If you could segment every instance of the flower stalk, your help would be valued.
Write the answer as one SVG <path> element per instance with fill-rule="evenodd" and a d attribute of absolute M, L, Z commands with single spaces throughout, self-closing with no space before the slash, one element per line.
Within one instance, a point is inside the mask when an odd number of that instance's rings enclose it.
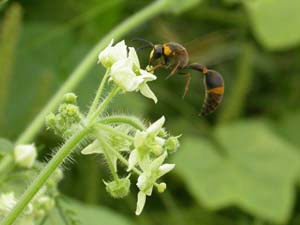
<path fill-rule="evenodd" d="M 102 96 L 105 85 L 110 73 L 110 70 L 108 69 L 103 77 L 100 85 L 97 91 L 96 95 L 90 108 L 88 113 L 87 118 L 89 119 L 92 114 L 94 113 L 97 106 L 99 102 L 100 97 Z"/>

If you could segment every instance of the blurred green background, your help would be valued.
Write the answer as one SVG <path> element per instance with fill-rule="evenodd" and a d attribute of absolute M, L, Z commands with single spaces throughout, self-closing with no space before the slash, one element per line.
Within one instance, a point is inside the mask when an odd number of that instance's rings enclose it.
<path fill-rule="evenodd" d="M 74 163 L 67 163 L 65 170 L 65 177 L 60 186 L 62 194 L 81 202 L 67 206 L 80 208 L 78 213 L 84 225 L 124 225 L 128 224 L 149 225 L 155 224 L 194 225 L 225 225 L 300 224 L 299 176 L 300 172 L 300 89 L 300 0 L 193 0 L 194 4 L 183 12 L 160 15 L 132 31 L 124 38 L 127 44 L 135 46 L 130 40 L 135 37 L 141 37 L 156 43 L 175 41 L 185 45 L 190 54 L 191 61 L 201 63 L 220 72 L 225 79 L 225 93 L 223 102 L 215 113 L 207 117 L 198 117 L 204 96 L 201 74 L 192 72 L 192 82 L 187 96 L 182 99 L 185 80 L 178 76 L 165 80 L 167 72 L 162 70 L 157 72 L 159 80 L 150 84 L 160 101 L 156 104 L 134 92 L 117 98 L 111 112 L 127 112 L 154 121 L 164 114 L 167 119 L 166 125 L 173 135 L 182 134 L 180 149 L 171 160 L 176 162 L 176 170 L 165 177 L 168 185 L 167 193 L 154 195 L 148 199 L 143 213 L 139 218 L 134 215 L 137 191 L 133 184 L 131 194 L 123 200 L 112 199 L 106 192 L 102 180 L 110 177 L 100 156 L 89 156 L 73 155 Z M 73 0 L 18 0 L 1 5 L 0 42 L 0 136 L 14 140 L 34 118 L 89 50 L 114 27 L 135 12 L 148 5 L 152 1 L 98 0 L 77 1 Z M 82 110 L 88 108 L 104 70 L 95 60 L 95 66 L 75 90 Z M 36 139 L 41 161 L 47 161 L 53 149 L 63 142 L 50 131 L 42 130 Z M 149 50 L 139 52 L 143 66 L 147 65 Z M 63 224 L 62 221 L 48 224 Z"/>

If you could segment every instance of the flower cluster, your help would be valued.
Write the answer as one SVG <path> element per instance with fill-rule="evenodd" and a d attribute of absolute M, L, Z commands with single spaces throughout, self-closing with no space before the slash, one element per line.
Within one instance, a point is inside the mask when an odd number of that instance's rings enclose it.
<path fill-rule="evenodd" d="M 54 133 L 65 138 L 71 136 L 74 132 L 80 128 L 80 123 L 82 119 L 82 115 L 81 114 L 78 106 L 76 105 L 77 97 L 74 93 L 68 93 L 64 95 L 63 99 L 63 103 L 59 106 L 57 114 L 51 113 L 46 117 L 46 123 L 47 127 L 53 129 Z"/>
<path fill-rule="evenodd" d="M 13 150 L 13 154 L 14 164 L 18 167 L 12 167 L 11 170 L 6 170 L 7 174 L 3 174 L 4 184 L 1 185 L 0 202 L 0 220 L 7 216 L 17 203 L 19 195 L 20 195 L 19 190 L 21 185 L 24 185 L 24 189 L 28 184 L 28 179 L 32 176 L 36 176 L 37 168 L 41 167 L 43 164 L 36 161 L 37 155 L 37 150 L 34 144 L 29 144 L 27 145 L 21 144 L 15 146 Z M 39 221 L 53 209 L 55 205 L 55 199 L 58 195 L 57 185 L 63 177 L 63 173 L 60 169 L 56 169 L 47 181 L 45 185 L 40 189 L 36 195 L 26 207 L 22 217 L 18 219 L 18 224 L 27 225 L 33 225 L 37 221 Z M 10 176 L 10 174 L 14 174 L 14 176 Z M 7 176 L 10 178 L 6 180 Z M 15 176 L 16 173 L 19 176 Z"/>
<path fill-rule="evenodd" d="M 27 206 L 24 211 L 24 215 L 19 219 L 18 224 L 27 225 L 31 225 L 35 224 L 35 221 L 39 221 L 41 219 L 53 209 L 55 205 L 55 198 L 58 194 L 57 188 L 57 184 L 62 178 L 62 172 L 58 168 L 48 181 L 45 186 L 42 187 L 37 194 Z M 8 191 L 10 192 L 0 193 L 0 219 L 8 215 L 8 214 L 17 203 L 17 199 L 16 195 L 14 191 Z"/>
<path fill-rule="evenodd" d="M 108 145 L 104 145 L 97 138 L 90 144 L 82 150 L 82 154 L 91 154 L 96 153 L 105 155 L 105 152 L 110 151 L 110 160 L 113 162 L 114 171 L 111 173 L 117 173 L 117 162 L 119 158 L 122 162 L 126 161 L 127 169 L 128 172 L 137 172 L 139 175 L 137 182 L 137 186 L 139 189 L 136 213 L 138 216 L 142 211 L 146 201 L 146 196 L 151 196 L 154 185 L 159 192 L 164 192 L 166 188 L 166 184 L 164 182 L 158 183 L 158 179 L 173 169 L 176 165 L 164 163 L 165 160 L 169 154 L 175 152 L 179 146 L 178 136 L 170 136 L 163 127 L 165 120 L 164 116 L 144 130 L 137 130 L 129 129 L 128 126 L 115 126 L 113 132 L 102 130 L 99 131 L 102 137 L 106 137 Z M 130 174 L 125 178 L 121 178 L 108 182 L 104 182 L 106 186 L 106 190 L 115 198 L 120 198 L 124 197 L 128 194 L 130 186 Z M 122 154 L 116 154 L 116 152 L 128 152 L 129 156 L 128 159 L 122 158 Z M 115 151 L 111 151 L 112 147 Z"/>
<path fill-rule="evenodd" d="M 157 100 L 155 94 L 151 90 L 147 84 L 147 82 L 155 80 L 156 76 L 140 68 L 139 60 L 135 50 L 133 47 L 127 47 L 124 41 L 122 41 L 113 46 L 113 39 L 110 44 L 100 53 L 98 57 L 98 61 L 105 67 L 110 70 L 110 79 L 124 91 L 128 92 L 139 91 L 146 97 L 152 99 L 156 104 Z"/>
<path fill-rule="evenodd" d="M 129 158 L 129 162 L 128 171 L 131 171 L 137 164 L 142 171 L 143 172 L 139 175 L 137 185 L 139 189 L 137 206 L 136 213 L 138 215 L 140 214 L 145 204 L 146 196 L 150 196 L 152 193 L 153 187 L 156 186 L 159 192 L 164 192 L 166 188 L 166 184 L 162 182 L 163 183 L 156 183 L 158 179 L 164 175 L 172 170 L 175 166 L 175 164 L 164 164 L 164 162 L 167 157 L 169 152 L 175 152 L 179 146 L 178 136 L 176 137 L 172 136 L 168 136 L 163 128 L 163 125 L 165 121 L 165 117 L 162 117 L 150 126 L 144 131 L 137 131 L 134 138 L 134 150 L 131 151 Z"/>
<path fill-rule="evenodd" d="M 140 63 L 137 55 L 135 49 L 131 47 L 127 47 L 124 41 L 119 42 L 113 46 L 113 40 L 98 56 L 98 62 L 102 64 L 107 70 L 106 74 L 103 79 L 99 87 L 98 91 L 86 117 L 80 113 L 79 109 L 76 104 L 76 96 L 73 94 L 68 94 L 64 96 L 64 101 L 59 107 L 57 114 L 50 114 L 47 118 L 47 126 L 55 131 L 55 133 L 65 138 L 69 137 L 79 129 L 87 129 L 89 144 L 80 152 L 85 155 L 90 154 L 103 154 L 113 179 L 104 182 L 107 191 L 113 198 L 122 198 L 128 195 L 131 185 L 131 174 L 134 173 L 138 175 L 136 185 L 139 190 L 137 200 L 136 215 L 141 214 L 145 204 L 147 196 L 151 196 L 154 188 L 159 192 L 164 192 L 167 186 L 165 182 L 160 182 L 159 179 L 174 168 L 176 164 L 169 164 L 164 162 L 171 153 L 175 153 L 179 146 L 178 136 L 171 136 L 163 127 L 166 118 L 163 116 L 148 127 L 138 118 L 122 115 L 116 120 L 116 115 L 112 116 L 101 117 L 106 106 L 113 96 L 121 90 L 128 92 L 138 91 L 143 95 L 151 99 L 156 103 L 157 99 L 154 93 L 152 92 L 147 83 L 156 79 L 156 76 L 140 68 Z M 115 85 L 111 92 L 104 100 L 100 100 L 107 79 Z M 119 174 L 118 163 L 125 165 L 128 173 L 124 176 Z"/>

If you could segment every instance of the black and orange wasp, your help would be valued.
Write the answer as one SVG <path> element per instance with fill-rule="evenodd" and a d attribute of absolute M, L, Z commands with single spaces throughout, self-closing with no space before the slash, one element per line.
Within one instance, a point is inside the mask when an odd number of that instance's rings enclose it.
<path fill-rule="evenodd" d="M 185 47 L 178 43 L 172 42 L 161 44 L 154 44 L 151 42 L 140 38 L 136 38 L 132 41 L 139 41 L 145 43 L 145 45 L 137 49 L 151 48 L 149 60 L 150 71 L 154 71 L 160 68 L 164 68 L 172 71 L 170 73 L 166 78 L 167 79 L 177 73 L 183 75 L 186 79 L 183 97 L 185 96 L 189 88 L 191 79 L 191 74 L 182 72 L 183 70 L 190 69 L 201 72 L 204 76 L 205 97 L 200 114 L 200 115 L 205 116 L 215 111 L 218 106 L 221 102 L 223 98 L 224 92 L 224 81 L 222 75 L 218 72 L 214 70 L 209 69 L 205 66 L 198 63 L 189 63 L 189 55 Z"/>

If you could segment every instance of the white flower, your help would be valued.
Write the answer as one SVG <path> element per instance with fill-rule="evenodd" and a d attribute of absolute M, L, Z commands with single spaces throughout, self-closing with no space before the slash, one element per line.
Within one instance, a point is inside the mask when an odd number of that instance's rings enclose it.
<path fill-rule="evenodd" d="M 156 80 L 156 76 L 144 70 L 138 69 L 137 64 L 129 58 L 118 61 L 114 64 L 111 69 L 111 78 L 118 86 L 122 88 L 122 90 L 129 92 L 136 91 L 140 91 L 145 97 L 153 99 L 155 103 L 157 103 L 157 99 L 155 95 L 151 90 L 147 84 L 147 82 L 151 81 Z"/>
<path fill-rule="evenodd" d="M 98 62 L 100 62 L 107 68 L 111 68 L 110 75 L 110 80 L 113 80 L 122 90 L 127 92 L 140 91 L 145 97 L 153 99 L 155 103 L 157 103 L 157 99 L 155 95 L 151 90 L 147 84 L 147 82 L 151 81 L 156 80 L 156 76 L 146 71 L 141 69 L 138 57 L 134 48 L 129 46 L 128 50 L 124 41 L 119 42 L 113 47 L 113 39 L 110 44 L 101 52 L 98 57 Z"/>
<path fill-rule="evenodd" d="M 12 208 L 16 205 L 17 201 L 15 197 L 14 192 L 8 192 L 10 193 L 1 194 L 0 199 L 0 213 L 3 215 L 5 215 L 10 212 Z"/>
<path fill-rule="evenodd" d="M 120 87 L 125 91 L 130 92 L 135 91 L 138 89 L 139 85 L 143 83 L 143 77 L 139 76 L 137 76 L 133 70 L 133 62 L 129 59 L 124 59 L 117 62 L 112 66 L 111 71 L 111 79 Z"/>
<path fill-rule="evenodd" d="M 160 119 L 155 122 L 144 131 L 137 131 L 134 138 L 134 145 L 135 149 L 130 153 L 129 158 L 129 165 L 127 170 L 129 171 L 138 163 L 139 165 L 142 169 L 148 165 L 151 161 L 149 157 L 149 153 L 152 152 L 156 155 L 160 155 L 161 154 L 163 150 L 163 146 L 166 140 L 162 138 L 157 136 L 161 130 L 165 122 L 165 118 L 163 115 Z"/>
<path fill-rule="evenodd" d="M 29 144 L 31 145 L 17 145 L 14 150 L 14 157 L 15 161 L 17 164 L 18 165 L 25 168 L 31 168 L 33 165 L 35 161 L 37 156 L 37 152 L 36 148 L 34 144 Z"/>
<path fill-rule="evenodd" d="M 127 57 L 127 47 L 124 41 L 119 42 L 114 46 L 112 46 L 114 40 L 112 40 L 108 46 L 102 51 L 100 53 L 98 56 L 98 63 L 101 62 L 104 67 L 109 68 L 116 62 L 122 59 L 126 59 Z"/>
<path fill-rule="evenodd" d="M 175 164 L 163 164 L 164 161 L 167 156 L 166 152 L 163 153 L 163 154 L 151 162 L 148 166 L 138 178 L 138 180 L 137 185 L 140 190 L 138 194 L 138 198 L 136 211 L 136 215 L 139 215 L 142 211 L 146 201 L 146 196 L 151 196 L 153 188 L 157 180 L 158 179 L 164 175 L 172 170 L 175 166 Z M 165 183 L 161 183 L 157 185 L 157 187 L 159 192 L 163 192 L 166 188 L 166 184 Z"/>

